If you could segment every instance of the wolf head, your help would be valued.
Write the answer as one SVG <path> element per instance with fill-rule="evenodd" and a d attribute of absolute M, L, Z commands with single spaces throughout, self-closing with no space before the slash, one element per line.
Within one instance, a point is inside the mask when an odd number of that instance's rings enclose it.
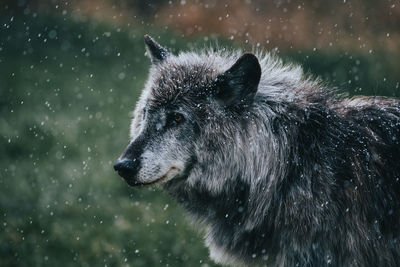
<path fill-rule="evenodd" d="M 261 75 L 261 68 L 256 56 L 249 53 L 234 57 L 225 57 L 210 53 L 199 54 L 189 53 L 182 53 L 177 56 L 173 55 L 146 34 L 145 39 L 147 50 L 152 62 L 149 78 L 134 112 L 134 118 L 131 125 L 131 142 L 113 167 L 131 186 L 156 184 L 174 179 L 187 178 L 194 169 L 201 169 L 200 164 L 208 164 L 203 160 L 199 160 L 206 145 L 208 151 L 218 151 L 218 144 L 213 144 L 212 133 L 219 127 L 223 127 L 224 118 L 231 116 L 241 116 L 251 105 L 257 90 Z"/>

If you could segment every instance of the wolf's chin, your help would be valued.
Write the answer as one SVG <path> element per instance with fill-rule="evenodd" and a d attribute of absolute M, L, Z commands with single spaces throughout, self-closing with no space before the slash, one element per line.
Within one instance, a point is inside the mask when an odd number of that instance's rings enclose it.
<path fill-rule="evenodd" d="M 156 185 L 167 182 L 168 181 L 172 179 L 179 174 L 181 170 L 180 169 L 176 167 L 173 167 L 169 169 L 166 174 L 165 174 L 161 177 L 153 181 L 147 183 L 131 179 L 126 181 L 129 185 L 134 187 L 139 186 L 147 186 Z"/>

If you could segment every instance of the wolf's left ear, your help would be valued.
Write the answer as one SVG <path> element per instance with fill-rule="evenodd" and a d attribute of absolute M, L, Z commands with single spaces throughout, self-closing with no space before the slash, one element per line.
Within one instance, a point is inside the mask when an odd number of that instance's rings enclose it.
<path fill-rule="evenodd" d="M 261 67 L 257 58 L 253 53 L 244 53 L 232 66 L 232 67 L 222 74 L 217 77 L 215 81 L 216 91 L 215 95 L 219 102 L 225 106 L 230 106 L 242 103 L 247 103 L 253 100 L 255 94 L 256 94 L 261 75 Z"/>
<path fill-rule="evenodd" d="M 152 63 L 155 64 L 162 62 L 163 60 L 169 56 L 169 52 L 163 47 L 155 41 L 148 35 L 147 34 L 144 36 L 144 40 L 147 48 L 148 53 L 150 56 Z"/>

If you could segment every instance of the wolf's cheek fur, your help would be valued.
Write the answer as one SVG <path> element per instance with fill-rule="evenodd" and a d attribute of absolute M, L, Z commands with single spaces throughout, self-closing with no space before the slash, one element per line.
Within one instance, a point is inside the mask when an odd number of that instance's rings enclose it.
<path fill-rule="evenodd" d="M 137 180 L 141 182 L 146 184 L 155 182 L 159 180 L 163 179 L 163 182 L 167 181 L 173 178 L 178 175 L 184 170 L 185 166 L 185 161 L 189 157 L 177 149 L 169 147 L 165 144 L 166 145 L 159 145 L 154 148 L 146 150 L 142 155 L 141 160 L 141 168 L 138 173 Z"/>

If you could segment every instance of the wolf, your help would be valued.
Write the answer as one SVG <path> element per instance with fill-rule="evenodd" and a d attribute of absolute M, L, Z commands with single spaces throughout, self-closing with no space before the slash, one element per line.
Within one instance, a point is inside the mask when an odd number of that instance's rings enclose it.
<path fill-rule="evenodd" d="M 113 167 L 132 187 L 160 184 L 206 231 L 205 243 L 209 248 L 211 258 L 220 263 L 236 265 L 297 266 L 400 266 L 400 100 L 381 97 L 346 97 L 315 78 L 305 75 L 300 66 L 283 64 L 276 56 L 263 52 L 245 53 L 220 49 L 184 52 L 174 55 L 146 34 L 145 42 L 152 64 L 147 82 L 135 109 L 130 131 L 131 141 Z"/>

